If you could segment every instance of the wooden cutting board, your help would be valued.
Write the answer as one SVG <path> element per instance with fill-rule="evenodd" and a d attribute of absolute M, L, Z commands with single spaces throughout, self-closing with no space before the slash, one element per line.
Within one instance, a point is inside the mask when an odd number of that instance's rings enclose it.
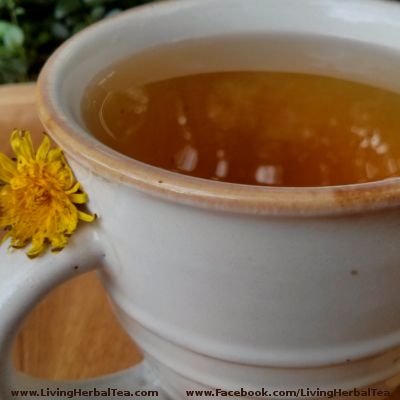
<path fill-rule="evenodd" d="M 91 377 L 114 372 L 131 366 L 141 360 L 141 355 L 126 333 L 122 330 L 112 312 L 105 293 L 98 281 L 95 273 L 92 272 L 81 276 L 57 288 L 38 305 L 27 319 L 16 341 L 14 356 L 16 367 L 20 370 L 35 376 L 51 379 L 75 379 Z M 38 140 L 43 129 L 37 117 L 35 109 L 35 89 L 33 84 L 21 85 L 0 86 L 0 151 L 9 151 L 8 143 L 6 139 L 13 128 L 30 130 Z"/>

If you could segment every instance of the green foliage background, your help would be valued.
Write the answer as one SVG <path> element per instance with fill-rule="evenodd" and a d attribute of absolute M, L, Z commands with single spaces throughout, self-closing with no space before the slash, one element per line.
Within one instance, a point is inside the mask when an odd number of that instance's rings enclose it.
<path fill-rule="evenodd" d="M 153 0 L 0 0 L 0 83 L 7 83 L 22 82 L 35 79 L 41 67 L 49 55 L 67 38 L 89 25 L 101 19 L 137 5 L 147 3 Z"/>

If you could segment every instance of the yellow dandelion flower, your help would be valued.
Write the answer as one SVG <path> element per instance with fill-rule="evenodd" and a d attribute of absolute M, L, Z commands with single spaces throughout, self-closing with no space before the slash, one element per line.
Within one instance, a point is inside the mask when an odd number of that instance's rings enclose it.
<path fill-rule="evenodd" d="M 52 251 L 62 250 L 67 244 L 69 236 L 76 230 L 79 220 L 91 222 L 95 217 L 77 209 L 76 204 L 85 204 L 88 200 L 88 196 L 81 189 L 65 159 L 60 148 L 51 148 L 50 140 L 46 135 L 36 153 L 33 146 L 30 133 L 26 131 L 14 130 L 11 135 L 10 143 L 16 157 L 15 161 L 0 153 L 0 227 L 6 231 L 3 241 L 10 237 L 12 248 L 23 248 L 31 241 L 31 247 L 27 253 L 30 258 L 40 255 L 45 249 L 47 244 L 51 245 Z"/>

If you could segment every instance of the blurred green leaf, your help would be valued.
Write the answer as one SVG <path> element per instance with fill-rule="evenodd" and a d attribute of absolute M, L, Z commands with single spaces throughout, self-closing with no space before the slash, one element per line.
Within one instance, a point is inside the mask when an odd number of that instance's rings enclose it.
<path fill-rule="evenodd" d="M 90 15 L 93 21 L 97 21 L 104 16 L 105 12 L 105 7 L 100 5 L 98 5 L 91 10 Z"/>
<path fill-rule="evenodd" d="M 79 10 L 82 6 L 82 4 L 80 0 L 58 0 L 56 6 L 54 10 L 54 17 L 57 19 L 61 19 Z"/>
<path fill-rule="evenodd" d="M 11 50 L 15 50 L 23 44 L 24 40 L 24 34 L 20 27 L 8 22 L 4 21 L 0 21 L 0 39 L 2 39 L 3 43 L 6 48 Z"/>
<path fill-rule="evenodd" d="M 81 30 L 85 28 L 88 25 L 82 22 L 78 22 L 80 23 L 75 24 L 72 31 L 73 34 L 77 33 Z"/>
<path fill-rule="evenodd" d="M 147 3 L 153 0 L 0 0 L 0 83 L 7 83 L 31 80 L 35 79 L 43 64 L 49 56 L 64 40 L 94 22 L 136 5 Z"/>
<path fill-rule="evenodd" d="M 116 15 L 122 11 L 122 10 L 118 8 L 114 8 L 110 10 L 110 12 L 109 10 L 105 16 L 108 17 L 110 17 Z"/>
<path fill-rule="evenodd" d="M 25 11 L 22 7 L 16 7 L 14 11 L 15 11 L 15 15 L 18 16 L 22 15 L 26 12 Z"/>
<path fill-rule="evenodd" d="M 82 22 L 82 17 L 78 15 L 70 15 L 64 19 L 65 24 L 70 27 L 72 27 Z"/>
<path fill-rule="evenodd" d="M 26 65 L 22 59 L 14 57 L 0 57 L 0 81 L 6 83 L 11 83 L 24 81 L 26 74 L 27 70 Z"/>
<path fill-rule="evenodd" d="M 105 4 L 106 2 L 107 4 L 107 0 L 83 0 L 86 5 L 87 3 L 87 5 L 92 7 Z"/>
<path fill-rule="evenodd" d="M 51 32 L 47 31 L 43 31 L 39 33 L 36 39 L 37 44 L 40 45 L 47 43 L 50 39 L 51 41 Z"/>
<path fill-rule="evenodd" d="M 68 38 L 69 34 L 70 34 L 68 28 L 61 23 L 59 22 L 53 22 L 51 25 L 51 32 L 54 36 L 56 38 L 61 39 L 65 40 L 64 39 Z"/>

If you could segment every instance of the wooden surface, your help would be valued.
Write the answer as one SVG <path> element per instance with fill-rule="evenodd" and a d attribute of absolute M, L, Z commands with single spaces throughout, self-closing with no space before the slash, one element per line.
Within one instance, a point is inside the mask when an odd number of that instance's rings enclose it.
<path fill-rule="evenodd" d="M 14 354 L 15 363 L 18 369 L 35 376 L 52 379 L 76 379 L 96 376 L 117 371 L 133 365 L 141 359 L 139 352 L 127 335 L 120 327 L 112 312 L 105 293 L 96 278 L 96 274 L 92 272 L 81 276 L 64 284 L 56 289 L 36 307 L 26 321 L 17 338 Z M 35 112 L 35 95 L 33 85 L 0 87 L 0 123 L 1 151 L 8 151 L 7 139 L 12 128 L 28 129 L 39 138 L 42 128 Z"/>
<path fill-rule="evenodd" d="M 53 379 L 76 379 L 96 376 L 113 372 L 130 367 L 140 360 L 140 355 L 129 338 L 121 329 L 112 313 L 105 294 L 96 277 L 95 273 L 91 272 L 64 284 L 48 296 L 42 303 L 37 306 L 29 317 L 17 338 L 14 355 L 17 368 L 32 375 Z"/>

